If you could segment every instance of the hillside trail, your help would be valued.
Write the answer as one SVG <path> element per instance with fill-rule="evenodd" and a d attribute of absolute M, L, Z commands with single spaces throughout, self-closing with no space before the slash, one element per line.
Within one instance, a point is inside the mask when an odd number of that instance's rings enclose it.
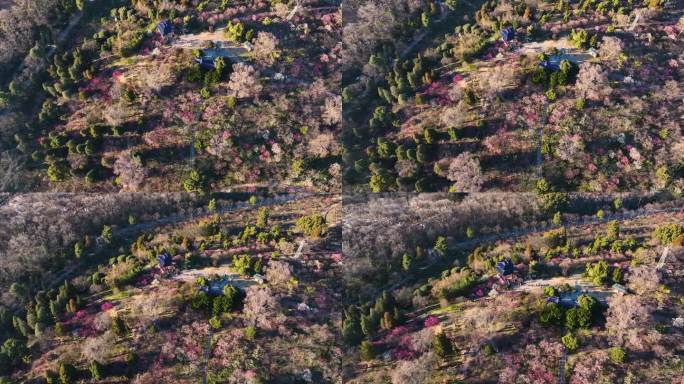
<path fill-rule="evenodd" d="M 602 219 L 593 216 L 565 222 L 558 226 L 551 224 L 522 229 L 521 228 L 515 229 L 498 234 L 485 235 L 459 242 L 451 247 L 450 250 L 469 248 L 479 244 L 492 242 L 507 239 L 514 239 L 534 233 L 547 231 L 551 229 L 563 227 L 566 228 L 588 225 L 596 225 L 605 223 L 612 220 L 621 221 L 660 214 L 665 213 L 671 213 L 684 212 L 684 207 L 679 208 L 646 209 L 642 208 L 635 210 L 608 214 Z M 413 276 L 407 275 L 398 282 L 392 284 L 384 287 L 377 290 L 374 299 L 380 297 L 383 291 L 393 291 L 413 279 Z M 427 270 L 442 260 L 438 258 L 434 258 L 426 265 L 419 268 L 422 270 Z M 533 283 L 539 279 L 531 279 L 527 283 Z"/>
<path fill-rule="evenodd" d="M 315 195 L 307 192 L 298 192 L 300 193 L 284 194 L 262 200 L 252 205 L 247 202 L 243 201 L 236 202 L 228 206 L 220 208 L 214 211 L 203 210 L 201 213 L 179 214 L 172 215 L 142 223 L 130 225 L 123 228 L 117 228 L 112 231 L 112 237 L 124 237 L 160 226 L 174 224 L 183 221 L 191 220 L 214 215 L 233 212 L 243 210 L 251 210 L 266 206 L 278 205 L 304 199 Z M 69 278 L 78 270 L 85 265 L 85 261 L 79 261 L 68 266 L 47 284 L 48 289 L 53 288 L 63 283 L 63 281 Z M 100 235 L 95 241 L 95 248 L 89 253 L 96 253 L 105 248 L 108 244 Z"/>

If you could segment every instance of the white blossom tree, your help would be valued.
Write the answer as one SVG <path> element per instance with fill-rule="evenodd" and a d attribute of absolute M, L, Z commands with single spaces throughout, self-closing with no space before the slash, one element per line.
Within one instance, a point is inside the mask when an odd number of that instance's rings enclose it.
<path fill-rule="evenodd" d="M 590 100 L 601 100 L 612 93 L 612 89 L 609 84 L 607 74 L 599 64 L 594 64 L 587 62 L 583 62 L 580 66 L 576 84 L 576 88 L 578 95 Z"/>
<path fill-rule="evenodd" d="M 269 283 L 277 286 L 286 284 L 292 277 L 292 271 L 290 266 L 287 262 L 281 261 L 271 261 L 268 266 L 266 270 L 266 277 Z"/>
<path fill-rule="evenodd" d="M 139 156 L 134 155 L 129 149 L 120 153 L 117 157 L 117 159 L 114 164 L 113 171 L 118 177 L 118 179 L 122 187 L 126 191 L 138 191 L 147 176 L 147 170 L 145 169 Z"/>
<path fill-rule="evenodd" d="M 465 152 L 460 154 L 450 162 L 447 175 L 447 179 L 454 182 L 453 188 L 458 192 L 476 192 L 480 191 L 484 181 L 480 165 L 479 159 L 471 154 L 470 152 Z"/>
<path fill-rule="evenodd" d="M 278 324 L 282 322 L 283 315 L 280 312 L 281 308 L 280 305 L 271 289 L 267 287 L 261 287 L 253 286 L 249 288 L 248 287 L 243 311 L 247 318 L 259 327 L 266 329 L 272 329 L 276 328 Z"/>
<path fill-rule="evenodd" d="M 237 63 L 233 65 L 233 71 L 230 76 L 230 80 L 228 84 L 229 91 L 230 89 L 237 98 L 246 98 L 258 96 L 262 89 L 262 86 L 259 82 L 259 72 L 253 67 L 243 63 Z"/>
<path fill-rule="evenodd" d="M 342 101 L 341 96 L 334 96 L 326 99 L 323 111 L 323 122 L 326 124 L 332 125 L 340 123 L 342 119 Z"/>
<path fill-rule="evenodd" d="M 612 62 L 616 62 L 618 61 L 623 50 L 624 49 L 622 41 L 618 37 L 610 36 L 604 36 L 599 48 L 599 56 L 606 61 Z"/>
<path fill-rule="evenodd" d="M 252 52 L 251 52 L 254 59 L 262 66 L 270 66 L 275 63 L 277 55 L 278 39 L 273 34 L 266 32 L 259 32 L 254 42 Z"/>

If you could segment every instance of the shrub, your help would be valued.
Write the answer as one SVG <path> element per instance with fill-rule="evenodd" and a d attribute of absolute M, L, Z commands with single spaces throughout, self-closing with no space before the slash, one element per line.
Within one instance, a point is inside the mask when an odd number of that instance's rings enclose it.
<path fill-rule="evenodd" d="M 323 217 L 317 214 L 314 214 L 309 216 L 304 216 L 298 219 L 295 224 L 296 228 L 308 236 L 316 237 L 320 237 L 324 232 L 326 228 L 326 225 Z"/>
<path fill-rule="evenodd" d="M 577 300 L 579 307 L 587 310 L 592 313 L 593 313 L 597 310 L 598 306 L 598 301 L 593 297 L 589 295 L 584 294 L 579 296 Z"/>
<path fill-rule="evenodd" d="M 548 286 L 543 288 L 543 292 L 544 296 L 549 297 L 553 297 L 558 296 L 558 293 L 556 288 L 552 286 Z"/>
<path fill-rule="evenodd" d="M 565 325 L 568 329 L 572 330 L 580 328 L 588 328 L 591 324 L 591 311 L 585 308 L 580 307 L 576 308 L 572 308 L 567 311 L 565 315 Z"/>
<path fill-rule="evenodd" d="M 252 273 L 254 264 L 252 258 L 248 255 L 243 255 L 237 256 L 237 255 L 233 257 L 232 262 L 233 266 L 239 274 L 243 275 L 247 275 Z"/>
<path fill-rule="evenodd" d="M 183 187 L 185 191 L 190 193 L 194 193 L 198 195 L 203 196 L 206 192 L 207 187 L 205 178 L 196 170 L 191 170 L 183 182 Z"/>
<path fill-rule="evenodd" d="M 101 370 L 101 366 L 97 361 L 93 360 L 90 364 L 89 366 L 89 370 L 91 374 L 92 379 L 96 380 L 100 380 L 102 377 Z"/>
<path fill-rule="evenodd" d="M 684 232 L 681 226 L 675 223 L 670 224 L 664 224 L 659 226 L 655 229 L 653 233 L 653 237 L 659 241 L 661 245 L 669 245 L 676 238 Z"/>
<path fill-rule="evenodd" d="M 54 331 L 56 336 L 61 337 L 65 336 L 66 334 L 64 323 L 60 322 L 57 322 L 54 327 Z"/>
<path fill-rule="evenodd" d="M 444 358 L 452 353 L 452 347 L 451 342 L 448 337 L 442 332 L 435 334 L 433 341 L 433 350 L 437 356 Z"/>
<path fill-rule="evenodd" d="M 56 383 L 58 379 L 57 375 L 54 371 L 48 370 L 46 370 L 44 374 L 44 378 L 47 384 L 54 384 Z"/>
<path fill-rule="evenodd" d="M 226 285 L 224 288 L 223 295 L 218 296 L 213 299 L 212 310 L 213 313 L 216 317 L 222 313 L 227 313 L 233 311 L 237 307 L 238 307 L 242 299 L 242 295 L 240 291 L 234 287 L 230 285 Z"/>
<path fill-rule="evenodd" d="M 404 271 L 408 272 L 411 268 L 412 259 L 410 255 L 408 253 L 404 253 L 403 257 L 402 258 L 402 267 Z"/>
<path fill-rule="evenodd" d="M 203 310 L 208 311 L 212 306 L 212 301 L 210 296 L 206 292 L 202 291 L 196 292 L 191 301 L 191 307 L 195 310 Z"/>
<path fill-rule="evenodd" d="M 221 327 L 221 321 L 219 317 L 215 316 L 214 316 L 210 318 L 209 321 L 210 326 L 214 329 L 220 329 Z"/>
<path fill-rule="evenodd" d="M 261 207 L 258 212 L 256 226 L 261 228 L 265 228 L 268 224 L 269 212 L 267 207 Z"/>
<path fill-rule="evenodd" d="M 366 340 L 364 340 L 361 344 L 359 350 L 361 358 L 363 361 L 367 361 L 371 360 L 375 357 L 376 353 L 375 347 L 370 341 Z"/>
<path fill-rule="evenodd" d="M 562 337 L 561 340 L 563 344 L 567 349 L 570 353 L 574 351 L 579 347 L 579 343 L 577 338 L 571 333 L 568 333 Z"/>
<path fill-rule="evenodd" d="M 107 273 L 105 280 L 110 287 L 116 290 L 120 290 L 125 286 L 132 283 L 140 274 L 143 270 L 142 266 L 136 260 L 130 259 L 113 264 Z"/>
<path fill-rule="evenodd" d="M 47 170 L 47 174 L 49 178 L 52 182 L 62 181 L 66 179 L 69 173 L 65 163 L 61 162 L 57 162 L 50 165 Z"/>
<path fill-rule="evenodd" d="M 601 260 L 597 263 L 591 264 L 587 262 L 586 267 L 585 275 L 590 278 L 595 285 L 604 285 L 608 283 L 608 279 L 609 267 L 605 260 Z"/>
<path fill-rule="evenodd" d="M 565 193 L 555 192 L 548 192 L 548 184 L 544 180 L 540 180 L 540 183 L 538 183 L 537 188 L 542 194 L 541 197 L 544 211 L 549 213 L 562 212 L 568 207 L 569 201 Z"/>
<path fill-rule="evenodd" d="M 616 364 L 621 364 L 623 363 L 626 356 L 626 353 L 624 349 L 620 347 L 614 347 L 609 350 L 609 357 L 612 362 Z"/>
<path fill-rule="evenodd" d="M 205 237 L 209 237 L 214 235 L 218 233 L 219 229 L 219 216 L 214 216 L 213 218 L 207 219 L 202 220 L 199 225 L 199 231 L 201 236 Z"/>
<path fill-rule="evenodd" d="M 121 337 L 125 336 L 127 333 L 127 327 L 124 321 L 119 317 L 112 317 L 111 322 L 112 331 L 116 336 Z"/>
<path fill-rule="evenodd" d="M 249 326 L 245 328 L 244 332 L 244 336 L 246 340 L 252 341 L 255 339 L 256 335 L 256 328 L 253 326 Z"/>
<path fill-rule="evenodd" d="M 106 225 L 104 225 L 101 233 L 101 237 L 104 241 L 108 243 L 111 241 L 112 235 L 112 230 L 110 226 Z"/>
<path fill-rule="evenodd" d="M 560 325 L 563 317 L 563 313 L 561 308 L 558 304 L 552 303 L 546 303 L 542 308 L 539 315 L 539 321 L 543 326 Z"/>
<path fill-rule="evenodd" d="M 451 298 L 459 296 L 464 295 L 470 290 L 477 281 L 477 276 L 471 269 L 466 269 L 461 272 L 459 277 L 454 281 L 453 285 L 445 288 L 441 291 L 440 295 L 443 295 L 446 299 Z"/>
<path fill-rule="evenodd" d="M 565 228 L 559 228 L 557 229 L 551 230 L 545 233 L 543 237 L 545 243 L 550 249 L 554 249 L 558 247 L 564 247 L 567 241 L 567 236 Z"/>
<path fill-rule="evenodd" d="M 58 373 L 60 384 L 68 384 L 72 383 L 73 377 L 75 373 L 75 369 L 73 365 L 63 362 L 59 362 L 59 373 Z"/>
<path fill-rule="evenodd" d="M 467 238 L 471 239 L 472 238 L 475 236 L 475 230 L 471 227 L 467 227 L 466 232 L 466 234 Z"/>

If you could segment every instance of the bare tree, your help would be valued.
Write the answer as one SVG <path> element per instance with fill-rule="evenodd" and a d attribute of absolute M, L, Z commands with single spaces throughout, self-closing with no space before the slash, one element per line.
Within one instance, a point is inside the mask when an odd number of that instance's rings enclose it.
<path fill-rule="evenodd" d="M 107 312 L 102 312 L 96 315 L 93 321 L 94 328 L 98 331 L 103 332 L 111 328 L 112 319 L 110 314 L 108 310 Z"/>
<path fill-rule="evenodd" d="M 0 192 L 4 192 L 15 191 L 21 188 L 22 181 L 23 163 L 20 157 L 14 155 L 8 151 L 0 153 Z"/>
<path fill-rule="evenodd" d="M 608 354 L 604 351 L 594 351 L 580 359 L 575 365 L 572 372 L 571 381 L 572 384 L 593 384 L 598 382 L 601 378 L 603 369 L 605 364 L 608 359 Z"/>
<path fill-rule="evenodd" d="M 86 339 L 81 346 L 81 355 L 89 361 L 96 361 L 100 363 L 104 363 L 111 357 L 114 352 L 115 337 L 111 331 L 107 331 L 103 335 Z"/>
<path fill-rule="evenodd" d="M 273 6 L 274 12 L 276 16 L 282 19 L 283 19 L 288 15 L 290 11 L 287 5 L 288 4 L 278 3 Z"/>
<path fill-rule="evenodd" d="M 317 156 L 324 157 L 329 155 L 329 154 L 337 152 L 339 144 L 332 132 L 322 132 L 312 138 L 308 143 L 307 152 L 312 155 Z"/>
<path fill-rule="evenodd" d="M 129 107 L 121 102 L 117 102 L 119 103 L 114 103 L 107 106 L 103 114 L 106 122 L 113 127 L 117 127 L 121 125 L 128 120 L 131 116 L 131 111 Z"/>
<path fill-rule="evenodd" d="M 290 266 L 287 262 L 281 261 L 271 261 L 268 266 L 266 273 L 266 277 L 269 283 L 277 286 L 286 284 L 292 277 L 292 271 Z"/>
<path fill-rule="evenodd" d="M 395 164 L 395 169 L 400 177 L 410 177 L 414 175 L 418 170 L 418 166 L 416 162 L 411 160 L 398 160 Z"/>
<path fill-rule="evenodd" d="M 660 273 L 652 266 L 644 265 L 640 265 L 631 270 L 628 277 L 628 287 L 640 296 L 650 296 L 656 293 L 660 285 Z"/>
<path fill-rule="evenodd" d="M 440 116 L 440 121 L 444 127 L 453 127 L 458 128 L 462 126 L 468 122 L 469 116 L 468 112 L 467 107 L 463 101 L 461 101 L 455 106 L 448 107 L 444 109 Z"/>
<path fill-rule="evenodd" d="M 493 98 L 503 93 L 505 90 L 517 87 L 519 80 L 519 73 L 516 67 L 509 65 L 507 66 L 497 67 L 490 71 L 482 72 L 479 77 L 480 84 L 485 93 L 489 98 Z"/>
<path fill-rule="evenodd" d="M 172 85 L 176 79 L 176 73 L 174 72 L 173 65 L 169 63 L 162 63 L 158 66 L 146 67 L 144 71 L 140 71 L 140 83 L 147 92 L 149 94 L 158 93 L 165 87 Z"/>
<path fill-rule="evenodd" d="M 432 376 L 435 364 L 438 362 L 432 351 L 424 354 L 416 360 L 402 361 L 392 370 L 390 375 L 392 384 L 422 384 L 428 382 Z"/>
<path fill-rule="evenodd" d="M 9 3 L 12 5 L 6 9 L 0 10 L 0 65 L 4 65 L 12 60 L 25 54 L 34 43 L 35 31 L 39 30 L 41 26 L 46 27 L 52 18 L 58 12 L 62 10 L 57 0 L 16 0 Z"/>
<path fill-rule="evenodd" d="M 140 327 L 144 328 L 155 323 L 165 315 L 171 315 L 175 314 L 180 304 L 180 300 L 175 289 L 160 289 L 148 292 L 134 296 L 130 303 L 130 312 L 135 320 L 137 321 Z"/>

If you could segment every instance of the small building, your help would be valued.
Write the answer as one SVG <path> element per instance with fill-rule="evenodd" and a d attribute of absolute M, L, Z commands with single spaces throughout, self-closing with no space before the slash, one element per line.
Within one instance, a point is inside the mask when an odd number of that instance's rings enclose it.
<path fill-rule="evenodd" d="M 619 294 L 624 295 L 629 293 L 626 287 L 623 285 L 615 283 L 615 284 L 612 285 L 612 288 L 619 293 Z"/>
<path fill-rule="evenodd" d="M 164 37 L 173 33 L 173 26 L 169 20 L 167 19 L 163 19 L 165 20 L 160 21 L 156 28 L 156 31 L 163 37 Z"/>
<path fill-rule="evenodd" d="M 231 279 L 227 276 L 229 275 L 225 275 L 219 279 L 208 281 L 207 285 L 200 287 L 200 290 L 207 293 L 212 296 L 218 296 L 222 295 L 226 286 L 231 285 Z"/>
<path fill-rule="evenodd" d="M 202 56 L 200 57 L 195 59 L 195 62 L 202 68 L 207 70 L 211 70 L 215 69 L 215 61 L 213 57 L 210 57 Z"/>
<path fill-rule="evenodd" d="M 253 277 L 255 281 L 259 284 L 264 284 L 266 281 L 265 277 L 263 275 L 256 273 Z"/>
<path fill-rule="evenodd" d="M 503 42 L 507 43 L 514 39 L 515 37 L 515 31 L 512 26 L 511 28 L 509 25 L 509 27 L 502 29 L 500 33 L 501 33 L 501 38 Z"/>
<path fill-rule="evenodd" d="M 171 265 L 173 261 L 172 262 L 172 258 L 165 250 L 163 253 L 157 256 L 157 259 L 160 267 L 165 267 Z"/>
<path fill-rule="evenodd" d="M 504 276 L 512 274 L 515 270 L 515 268 L 511 259 L 507 258 L 502 261 L 498 262 L 496 265 L 497 272 L 501 275 L 505 275 Z"/>
<path fill-rule="evenodd" d="M 560 65 L 556 63 L 549 60 L 544 60 L 540 61 L 539 66 L 545 69 L 556 72 L 556 71 L 560 71 Z"/>

